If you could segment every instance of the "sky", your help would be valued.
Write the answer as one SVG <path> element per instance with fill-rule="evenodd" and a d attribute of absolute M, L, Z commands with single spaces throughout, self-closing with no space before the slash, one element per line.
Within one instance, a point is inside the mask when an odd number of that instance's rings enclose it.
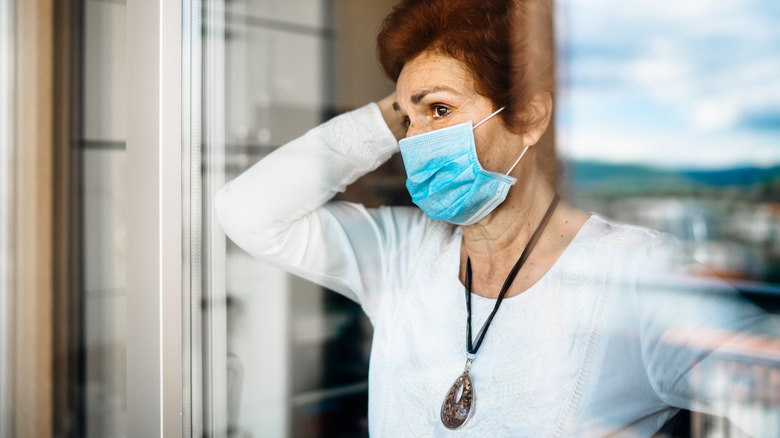
<path fill-rule="evenodd" d="M 656 167 L 716 169 L 749 166 L 767 167 L 780 165 L 780 0 L 556 0 L 556 37 L 558 41 L 558 109 L 557 113 L 559 154 L 565 159 L 588 160 L 648 165 Z"/>

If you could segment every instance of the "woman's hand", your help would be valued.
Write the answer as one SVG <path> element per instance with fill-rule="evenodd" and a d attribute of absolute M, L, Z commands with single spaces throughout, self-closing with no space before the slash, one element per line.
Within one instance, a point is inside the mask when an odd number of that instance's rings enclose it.
<path fill-rule="evenodd" d="M 402 116 L 393 108 L 393 104 L 396 100 L 396 94 L 395 92 L 377 102 L 384 120 L 387 125 L 397 140 L 404 138 L 408 129 L 404 126 Z"/>

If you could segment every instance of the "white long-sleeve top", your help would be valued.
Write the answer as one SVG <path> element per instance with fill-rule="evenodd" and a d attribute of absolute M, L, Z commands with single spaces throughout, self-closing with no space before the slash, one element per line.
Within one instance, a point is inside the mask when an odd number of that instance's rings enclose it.
<path fill-rule="evenodd" d="M 466 355 L 466 315 L 464 289 L 458 278 L 462 232 L 459 227 L 427 218 L 419 209 L 403 207 L 366 208 L 354 203 L 327 201 L 362 175 L 378 167 L 399 149 L 374 103 L 331 120 L 277 150 L 225 186 L 216 199 L 217 217 L 228 236 L 250 254 L 358 301 L 374 326 L 369 375 L 369 431 L 375 437 L 459 436 L 502 437 L 589 436 L 652 436 L 680 407 L 727 415 L 739 423 L 737 412 L 763 408 L 762 423 L 743 421 L 755 436 L 778 436 L 777 407 L 761 407 L 763 400 L 734 401 L 732 381 L 723 378 L 726 360 L 744 361 L 734 350 L 747 331 L 777 337 L 777 321 L 740 299 L 733 291 L 688 276 L 680 268 L 688 264 L 670 237 L 644 228 L 613 223 L 593 214 L 549 271 L 533 286 L 521 294 L 504 300 L 470 369 L 476 398 L 473 416 L 461 430 L 449 431 L 440 423 L 440 408 L 448 389 L 463 371 Z M 495 301 L 472 294 L 474 334 L 480 329 Z"/>

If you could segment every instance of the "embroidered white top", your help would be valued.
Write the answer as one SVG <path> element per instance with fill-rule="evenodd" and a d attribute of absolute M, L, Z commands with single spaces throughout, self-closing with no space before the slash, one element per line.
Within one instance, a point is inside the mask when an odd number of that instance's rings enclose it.
<path fill-rule="evenodd" d="M 369 209 L 353 203 L 328 202 L 338 191 L 387 160 L 399 148 L 374 103 L 329 121 L 270 154 L 223 188 L 216 200 L 217 217 L 228 236 L 249 253 L 349 297 L 361 305 L 375 327 L 369 373 L 369 430 L 376 437 L 439 436 L 521 437 L 560 436 L 652 436 L 680 407 L 726 415 L 756 436 L 774 436 L 780 421 L 776 406 L 764 409 L 760 400 L 732 400 L 733 388 L 718 370 L 748 332 L 778 337 L 778 322 L 720 285 L 687 275 L 682 267 L 689 265 L 671 237 L 639 227 L 613 223 L 593 214 L 548 273 L 526 292 L 503 301 L 471 369 L 476 397 L 475 413 L 462 430 L 446 431 L 438 417 L 445 394 L 465 364 L 465 320 L 464 287 L 458 279 L 461 228 L 429 219 L 419 209 L 400 207 Z M 493 307 L 494 300 L 472 296 L 475 334 Z M 743 414 L 754 408 L 761 420 Z M 713 335 L 719 348 L 712 352 Z"/>

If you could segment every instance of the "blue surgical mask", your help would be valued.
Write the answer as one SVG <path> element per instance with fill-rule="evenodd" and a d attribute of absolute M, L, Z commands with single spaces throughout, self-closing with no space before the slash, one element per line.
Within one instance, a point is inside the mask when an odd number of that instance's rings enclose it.
<path fill-rule="evenodd" d="M 473 130 L 500 112 L 502 107 L 472 128 L 471 121 L 424 133 L 400 140 L 400 148 L 407 174 L 406 186 L 412 197 L 413 202 L 417 205 L 433 220 L 441 220 L 460 225 L 470 225 L 478 222 L 496 208 L 506 197 L 510 187 L 516 182 L 515 178 L 508 176 L 528 149 L 527 146 L 507 173 L 503 174 L 485 170 L 479 163 L 476 152 Z"/>

